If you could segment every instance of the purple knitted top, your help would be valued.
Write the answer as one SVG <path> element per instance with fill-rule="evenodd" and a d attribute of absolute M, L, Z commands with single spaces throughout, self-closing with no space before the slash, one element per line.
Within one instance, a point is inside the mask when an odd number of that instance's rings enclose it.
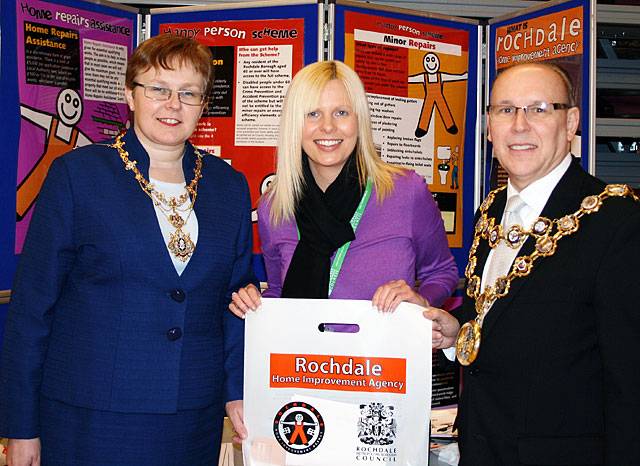
<path fill-rule="evenodd" d="M 391 280 L 403 279 L 410 284 L 420 281 L 419 293 L 434 306 L 439 306 L 455 289 L 458 279 L 457 267 L 449 250 L 440 212 L 422 178 L 412 171 L 407 171 L 405 176 L 396 176 L 394 190 L 381 204 L 377 201 L 374 189 L 346 256 L 331 297 L 335 299 L 371 299 L 377 288 Z M 298 241 L 295 221 L 284 222 L 276 227 L 272 226 L 269 219 L 269 203 L 266 199 L 258 206 L 258 226 L 267 273 L 268 289 L 263 293 L 263 297 L 280 297 L 284 279 Z"/>

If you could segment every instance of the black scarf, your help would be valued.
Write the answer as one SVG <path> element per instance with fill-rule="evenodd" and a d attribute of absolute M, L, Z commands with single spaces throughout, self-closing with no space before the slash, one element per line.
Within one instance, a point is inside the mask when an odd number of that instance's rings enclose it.
<path fill-rule="evenodd" d="M 337 177 L 324 192 L 319 188 L 312 174 L 306 154 L 302 153 L 304 181 L 303 193 L 295 211 L 295 218 L 300 235 L 300 239 L 294 253 L 283 284 L 282 298 L 313 298 L 324 299 L 328 298 L 329 275 L 332 254 L 342 245 L 356 238 L 351 226 L 350 221 L 359 203 L 362 193 L 357 171 L 355 151 L 350 156 Z"/>

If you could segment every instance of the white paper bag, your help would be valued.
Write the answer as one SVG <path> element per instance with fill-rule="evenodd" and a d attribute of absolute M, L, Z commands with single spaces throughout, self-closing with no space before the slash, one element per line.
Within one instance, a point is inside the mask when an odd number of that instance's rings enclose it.
<path fill-rule="evenodd" d="M 261 309 L 247 314 L 245 330 L 244 416 L 249 435 L 243 443 L 244 466 L 355 466 L 382 465 L 427 466 L 429 449 L 428 432 L 431 395 L 431 322 L 422 316 L 422 307 L 402 303 L 395 312 L 382 314 L 372 309 L 371 301 L 341 300 L 263 299 Z M 359 330 L 355 333 L 338 331 L 346 328 L 330 324 L 354 324 L 346 330 Z"/>

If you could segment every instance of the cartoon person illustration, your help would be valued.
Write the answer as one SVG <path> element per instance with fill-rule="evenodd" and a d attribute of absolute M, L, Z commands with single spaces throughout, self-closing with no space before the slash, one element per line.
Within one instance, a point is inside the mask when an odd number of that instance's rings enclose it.
<path fill-rule="evenodd" d="M 92 143 L 88 136 L 75 127 L 82 117 L 83 109 L 82 100 L 78 92 L 72 89 L 62 89 L 58 95 L 56 104 L 57 116 L 21 104 L 20 109 L 21 117 L 39 127 L 43 128 L 46 132 L 44 148 L 44 152 L 31 170 L 20 183 L 17 189 L 17 201 L 16 212 L 19 221 L 25 216 L 34 203 L 45 179 L 50 166 L 56 158 L 76 147 L 87 145 Z"/>
<path fill-rule="evenodd" d="M 459 189 L 459 168 L 458 164 L 459 158 L 459 146 L 456 146 L 451 158 L 452 171 L 451 182 L 450 188 L 457 190 Z"/>
<path fill-rule="evenodd" d="M 288 441 L 292 446 L 299 437 L 302 445 L 308 445 L 308 440 L 304 428 L 305 425 L 314 425 L 312 424 L 303 422 L 303 415 L 299 413 L 295 415 L 295 420 L 293 423 L 289 422 L 283 422 L 283 424 L 294 424 L 294 429 Z"/>
<path fill-rule="evenodd" d="M 440 62 L 439 57 L 434 53 L 430 52 L 424 55 L 423 62 L 424 72 L 409 76 L 408 83 L 419 83 L 423 85 L 425 94 L 422 108 L 415 134 L 416 138 L 421 138 L 427 134 L 434 107 L 438 110 L 447 131 L 452 134 L 457 134 L 458 128 L 455 123 L 454 119 L 443 92 L 443 86 L 445 82 L 462 81 L 467 79 L 467 73 L 459 74 L 450 74 L 440 72 Z"/>

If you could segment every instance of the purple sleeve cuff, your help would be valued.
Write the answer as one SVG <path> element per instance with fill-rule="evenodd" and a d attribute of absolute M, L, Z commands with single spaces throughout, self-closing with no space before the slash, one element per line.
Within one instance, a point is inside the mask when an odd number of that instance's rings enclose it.
<path fill-rule="evenodd" d="M 268 288 L 262 293 L 262 297 L 269 298 L 280 298 L 281 294 L 281 290 L 271 289 L 273 288 Z"/>
<path fill-rule="evenodd" d="M 430 305 L 434 307 L 441 307 L 445 300 L 451 295 L 451 291 L 443 286 L 438 284 L 430 283 L 426 283 L 420 287 L 419 292 L 423 297 L 427 299 Z"/>

